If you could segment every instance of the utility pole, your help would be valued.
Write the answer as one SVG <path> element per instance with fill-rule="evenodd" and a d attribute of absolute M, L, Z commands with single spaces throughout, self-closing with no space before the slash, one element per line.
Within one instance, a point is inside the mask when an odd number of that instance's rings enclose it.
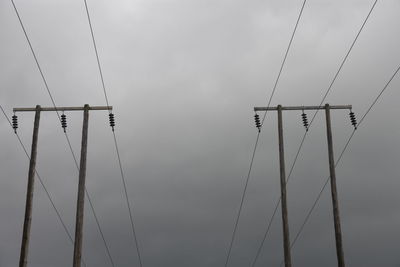
<path fill-rule="evenodd" d="M 81 267 L 82 250 L 84 211 L 84 196 L 85 188 L 86 168 L 87 148 L 88 132 L 89 110 L 112 110 L 112 106 L 90 106 L 86 104 L 82 107 L 40 107 L 39 105 L 34 108 L 14 108 L 13 112 L 30 112 L 35 111 L 35 117 L 33 138 L 28 180 L 28 186 L 26 206 L 25 217 L 20 260 L 20 267 L 27 267 L 27 261 L 29 242 L 32 213 L 33 186 L 34 180 L 37 149 L 37 143 L 39 127 L 40 113 L 42 111 L 63 111 L 83 111 L 83 125 L 82 130 L 81 153 L 79 175 L 79 179 L 77 203 L 76 220 L 75 235 L 74 248 L 73 267 Z M 65 131 L 66 125 L 66 121 L 62 122 L 62 126 Z"/>
<path fill-rule="evenodd" d="M 33 131 L 32 143 L 30 161 L 28 175 L 28 182 L 26 199 L 25 212 L 22 240 L 21 247 L 19 265 L 21 267 L 26 267 L 29 247 L 30 236 L 30 232 L 32 219 L 32 214 L 34 183 L 36 167 L 38 137 L 41 107 L 38 104 L 35 109 L 35 115 Z"/>
<path fill-rule="evenodd" d="M 80 163 L 78 192 L 77 201 L 76 219 L 75 236 L 74 252 L 73 263 L 73 267 L 80 267 L 81 263 L 82 251 L 82 239 L 83 227 L 84 205 L 84 200 L 86 173 L 87 144 L 88 134 L 89 107 L 90 106 L 86 104 L 84 107 L 83 124 L 82 130 L 81 151 Z"/>
<path fill-rule="evenodd" d="M 338 199 L 337 193 L 336 178 L 335 167 L 333 146 L 333 142 L 331 124 L 330 110 L 331 108 L 328 103 L 325 106 L 326 119 L 327 139 L 329 158 L 330 181 L 331 183 L 331 191 L 333 210 L 334 223 L 335 231 L 336 251 L 337 253 L 338 267 L 345 267 L 343 247 L 342 240 L 341 226 L 340 221 Z"/>
<path fill-rule="evenodd" d="M 342 109 L 352 109 L 352 105 L 341 105 L 331 106 L 327 104 L 324 106 L 291 106 L 283 107 L 279 105 L 276 107 L 254 107 L 254 111 L 277 111 L 278 115 L 279 150 L 281 186 L 281 197 L 284 243 L 285 267 L 291 267 L 290 247 L 286 198 L 286 183 L 284 159 L 283 138 L 282 113 L 283 110 L 294 110 L 303 111 L 303 115 L 305 110 L 320 110 L 325 109 L 326 115 L 327 138 L 329 158 L 329 164 L 333 210 L 334 224 L 338 267 L 345 267 L 340 220 L 336 180 L 332 135 L 330 112 L 331 110 Z M 303 121 L 305 125 L 308 131 L 308 122 L 304 121 L 304 116 Z M 356 127 L 355 123 L 351 123 Z M 260 128 L 260 125 L 256 126 Z"/>
<path fill-rule="evenodd" d="M 279 150 L 280 172 L 281 196 L 282 221 L 283 225 L 284 251 L 285 267 L 291 267 L 291 262 L 290 241 L 289 234 L 288 213 L 287 209 L 286 186 L 285 162 L 284 151 L 283 129 L 282 114 L 282 106 L 278 105 L 277 109 L 278 117 L 278 126 L 279 146 Z"/>

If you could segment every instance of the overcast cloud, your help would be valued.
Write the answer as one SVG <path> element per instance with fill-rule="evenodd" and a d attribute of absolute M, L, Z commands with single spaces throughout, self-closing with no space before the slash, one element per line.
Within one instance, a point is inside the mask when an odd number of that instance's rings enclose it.
<path fill-rule="evenodd" d="M 88 1 L 109 99 L 116 115 L 116 129 L 130 200 L 133 204 L 137 235 L 144 267 L 218 267 L 224 264 L 257 132 L 253 120 L 253 107 L 266 105 L 303 1 L 233 0 L 140 0 Z M 400 77 L 396 77 L 358 130 L 337 170 L 338 187 L 346 265 L 361 267 L 400 267 L 398 240 L 400 236 L 399 188 L 400 128 L 398 121 L 400 92 Z M 105 105 L 83 1 L 15 0 L 57 106 Z M 308 0 L 272 104 L 293 105 L 318 105 L 374 1 L 370 0 Z M 378 2 L 326 101 L 332 104 L 351 104 L 359 120 L 400 63 L 400 1 L 383 0 Z M 116 154 L 106 111 L 90 112 L 87 186 L 116 266 L 138 266 Z M 279 175 L 276 113 L 270 113 L 264 125 L 229 266 L 236 267 L 250 266 L 279 196 Z M 13 107 L 52 106 L 10 1 L 0 0 L 0 103 L 11 117 Z M 24 213 L 28 160 L 3 115 L 0 120 L 0 226 L 0 267 L 15 267 L 18 263 Z M 37 168 L 70 232 L 74 230 L 78 174 L 57 117 L 52 113 L 42 113 Z M 324 119 L 322 111 L 310 130 L 288 186 L 290 232 L 292 239 L 329 174 Z M 36 179 L 29 260 L 29 267 L 71 266 L 73 249 L 41 185 Z M 293 267 L 336 266 L 336 258 L 330 192 L 326 190 L 292 252 Z M 111 267 L 89 205 L 85 202 L 84 257 L 88 266 Z M 279 211 L 256 266 L 279 266 L 283 256 L 281 217 Z M 287 169 L 291 165 L 304 132 L 299 112 L 284 112 Z M 335 152 L 338 156 L 352 130 L 346 110 L 332 113 Z M 82 114 L 69 112 L 67 130 L 75 153 L 79 156 Z M 33 113 L 20 113 L 18 134 L 30 150 Z"/>

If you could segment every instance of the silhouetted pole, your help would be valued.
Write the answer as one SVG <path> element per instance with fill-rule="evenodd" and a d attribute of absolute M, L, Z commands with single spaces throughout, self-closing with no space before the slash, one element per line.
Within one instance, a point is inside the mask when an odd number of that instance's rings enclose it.
<path fill-rule="evenodd" d="M 333 145 L 331 123 L 330 112 L 330 108 L 329 104 L 326 104 L 325 107 L 326 118 L 327 138 L 329 157 L 329 166 L 330 174 L 331 190 L 333 209 L 334 224 L 335 232 L 336 248 L 338 264 L 338 267 L 345 267 L 343 247 L 340 221 L 338 201 L 336 182 L 335 165 L 334 158 Z"/>
<path fill-rule="evenodd" d="M 282 106 L 278 105 L 277 109 L 278 117 L 278 126 L 279 146 L 279 150 L 280 172 L 281 196 L 282 220 L 283 227 L 284 255 L 285 267 L 291 267 L 291 263 L 290 242 L 289 234 L 288 213 L 287 209 L 286 188 L 286 179 L 285 168 L 284 145 L 283 131 L 282 112 Z"/>
<path fill-rule="evenodd" d="M 81 267 L 82 247 L 83 219 L 84 215 L 84 203 L 85 189 L 86 169 L 87 147 L 88 131 L 89 109 L 89 105 L 86 104 L 84 107 L 83 120 L 82 134 L 81 147 L 81 153 L 79 175 L 78 196 L 77 200 L 76 223 L 75 231 L 74 252 L 73 263 L 73 267 Z"/>
<path fill-rule="evenodd" d="M 77 202 L 76 213 L 75 235 L 74 254 L 74 267 L 81 267 L 82 249 L 82 242 L 83 222 L 83 218 L 85 202 L 85 191 L 86 169 L 87 143 L 88 134 L 89 118 L 89 105 L 86 104 L 83 111 L 82 141 L 81 148 L 81 158 L 79 170 L 78 200 Z"/>
<path fill-rule="evenodd" d="M 38 135 L 39 129 L 40 115 L 41 109 L 40 105 L 37 105 L 35 111 L 35 115 L 33 131 L 32 143 L 30 161 L 28 175 L 28 182 L 26 199 L 25 212 L 25 216 L 23 228 L 23 232 L 20 256 L 19 267 L 27 267 L 27 260 L 29 249 L 30 231 L 31 227 L 32 215 L 33 193 L 34 189 L 34 183 L 37 153 Z"/>

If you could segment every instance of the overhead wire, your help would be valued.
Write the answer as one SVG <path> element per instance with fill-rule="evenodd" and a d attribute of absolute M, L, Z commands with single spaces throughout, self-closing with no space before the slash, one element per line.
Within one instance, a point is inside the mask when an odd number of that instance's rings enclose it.
<path fill-rule="evenodd" d="M 332 89 L 334 84 L 336 81 L 353 48 L 365 26 L 370 16 L 376 5 L 378 0 L 375 0 L 363 22 L 346 54 L 342 60 L 340 65 L 328 87 L 326 91 L 319 104 L 320 108 L 323 104 L 323 103 Z M 264 246 L 266 238 L 267 238 L 271 228 L 272 224 L 277 212 L 281 199 L 281 197 L 279 197 L 271 217 L 268 223 L 267 229 L 264 234 L 261 242 L 257 250 L 257 254 L 252 262 L 252 267 L 254 267 L 262 251 L 262 247 Z M 289 182 L 298 159 L 302 148 L 305 142 L 305 140 L 308 134 L 308 131 L 305 131 L 299 146 L 296 153 L 295 157 L 290 169 L 289 174 L 287 178 L 287 182 Z M 309 125 L 307 130 L 309 130 L 313 123 L 319 110 L 318 108 L 314 113 Z"/>
<path fill-rule="evenodd" d="M 255 157 L 258 145 L 261 132 L 258 131 L 251 158 L 250 163 L 249 169 L 247 174 L 243 191 L 241 197 L 241 199 L 237 215 L 235 220 L 234 227 L 227 253 L 224 266 L 227 267 L 228 265 L 233 246 L 235 239 L 241 215 L 246 194 Z M 294 29 L 293 29 L 289 43 L 286 49 L 285 54 L 283 59 L 276 79 L 271 93 L 268 102 L 267 106 L 269 107 L 276 91 L 277 87 L 279 81 L 284 67 L 287 59 L 288 54 L 292 45 L 293 40 L 299 24 L 300 19 L 301 19 L 303 12 L 307 0 L 304 0 L 297 18 Z M 261 126 L 263 125 L 266 118 L 267 112 L 265 112 L 263 116 Z"/>
<path fill-rule="evenodd" d="M 44 190 L 46 195 L 50 202 L 52 207 L 56 213 L 57 216 L 68 238 L 72 245 L 74 241 L 64 221 L 61 216 L 61 215 L 54 202 L 51 196 L 40 175 L 37 170 L 38 169 L 35 169 L 35 173 L 41 185 Z M 28 159 L 30 161 L 30 157 L 27 150 L 18 133 L 15 133 L 19 143 Z M 9 118 L 1 105 L 0 104 L 0 108 L 2 112 L 2 113 L 12 128 L 12 124 Z M 82 262 L 84 266 L 87 266 L 83 258 Z"/>
<path fill-rule="evenodd" d="M 288 45 L 286 51 L 277 77 L 271 94 L 268 101 L 267 108 L 270 107 L 271 102 L 274 95 L 276 91 L 278 83 L 280 79 L 289 51 L 292 45 L 293 40 L 299 24 L 299 22 L 302 16 L 305 5 L 307 1 L 308 0 L 304 0 L 301 7 L 295 26 L 293 31 Z M 262 120 L 262 124 L 263 124 L 266 118 L 267 112 L 265 112 Z"/>
<path fill-rule="evenodd" d="M 305 227 L 310 218 L 312 213 L 317 205 L 328 183 L 329 183 L 330 177 L 328 177 L 325 182 L 323 186 L 319 192 L 316 198 L 306 216 L 303 222 L 295 236 L 295 237 L 291 243 L 291 249 L 293 248 Z M 400 70 L 400 64 L 399 66 L 386 83 L 382 90 L 380 92 L 368 108 L 366 112 L 364 113 L 357 126 L 357 130 L 362 124 L 362 123 L 366 117 L 368 115 L 379 99 L 381 97 Z M 342 158 L 355 134 L 356 130 L 355 128 L 350 135 L 343 148 L 340 154 L 335 163 L 335 169 L 341 161 Z"/>
<path fill-rule="evenodd" d="M 127 186 L 122 164 L 121 158 L 120 156 L 119 147 L 116 134 L 113 127 L 112 135 L 113 133 L 114 144 L 117 156 L 118 164 L 122 181 L 124 192 L 126 202 L 129 213 L 129 217 L 131 225 L 131 228 L 137 255 L 138 257 L 139 264 L 141 267 L 143 266 L 141 253 L 139 247 L 133 216 L 133 209 L 132 205 L 129 200 Z M 107 106 L 109 106 L 109 102 L 106 88 L 102 69 L 99 55 L 98 51 L 95 37 L 93 27 L 87 2 L 88 1 L 84 0 L 85 9 L 87 17 L 91 35 L 96 58 L 104 95 Z M 111 111 L 108 112 L 111 114 Z"/>
<path fill-rule="evenodd" d="M 96 43 L 94 33 L 92 24 L 88 7 L 87 2 L 88 1 L 84 0 L 85 9 L 88 20 L 88 22 L 91 34 L 92 40 L 93 45 L 96 57 L 98 69 L 100 74 L 101 82 L 105 99 L 106 101 L 107 106 L 109 106 L 109 102 L 108 98 L 105 84 L 102 70 L 100 60 Z"/>
<path fill-rule="evenodd" d="M 55 109 L 58 118 L 61 123 L 61 118 L 56 104 L 53 96 L 50 90 L 50 88 L 40 65 L 36 54 L 25 27 L 17 7 L 16 6 L 14 0 L 10 0 L 13 6 L 14 10 L 16 14 L 23 32 L 35 61 L 35 62 L 45 86 L 45 88 L 49 96 L 53 106 Z M 85 192 L 95 219 L 96 224 L 107 252 L 108 257 L 112 266 L 115 266 L 107 243 L 102 229 L 97 215 L 94 208 L 93 203 L 89 194 L 85 186 Z M 65 131 L 64 134 L 66 139 L 76 167 L 79 173 L 79 166 L 68 135 Z"/>

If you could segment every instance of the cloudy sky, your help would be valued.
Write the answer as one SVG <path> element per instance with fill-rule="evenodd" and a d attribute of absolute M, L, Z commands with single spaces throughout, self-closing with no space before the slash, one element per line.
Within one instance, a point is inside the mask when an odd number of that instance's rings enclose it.
<path fill-rule="evenodd" d="M 257 133 L 253 120 L 253 106 L 266 106 L 303 1 L 235 0 L 140 0 L 98 1 L 88 0 L 89 7 L 110 102 L 116 115 L 116 130 L 129 197 L 131 201 L 143 266 L 219 267 L 224 265 Z M 398 122 L 400 91 L 400 77 L 395 77 L 354 136 L 337 169 L 337 177 L 345 256 L 348 266 L 374 267 L 378 266 L 399 267 L 398 241 L 400 237 L 399 187 L 400 129 Z M 104 98 L 83 1 L 14 0 L 18 9 L 56 103 L 60 106 L 105 105 Z M 318 105 L 370 9 L 374 0 L 308 0 L 272 103 L 272 105 Z M 351 104 L 359 120 L 400 64 L 400 2 L 396 0 L 380 0 L 377 4 L 326 100 L 332 104 Z M 87 178 L 87 189 L 90 195 L 116 267 L 139 266 L 115 150 L 106 111 L 97 111 L 90 114 Z M 276 113 L 269 113 L 261 134 L 229 266 L 240 267 L 251 265 L 279 195 L 279 175 Z M 50 100 L 10 0 L 0 0 L 0 103 L 9 117 L 14 107 L 52 106 Z M 18 264 L 23 222 L 28 165 L 28 161 L 5 117 L 1 115 L 0 124 L 0 221 L 0 267 L 14 267 Z M 57 117 L 54 113 L 42 113 L 37 170 L 70 232 L 74 230 L 78 173 Z M 289 224 L 292 240 L 329 174 L 324 118 L 321 111 L 310 130 L 288 185 Z M 36 180 L 29 260 L 29 267 L 71 266 L 73 248 L 41 185 Z M 293 266 L 337 266 L 330 195 L 326 190 L 292 251 Z M 111 265 L 91 210 L 86 202 L 83 253 L 87 266 L 107 267 Z M 279 266 L 283 256 L 281 216 L 278 212 L 256 266 Z M 291 165 L 304 132 L 299 112 L 284 112 L 287 169 Z M 336 111 L 332 113 L 335 151 L 337 157 L 352 131 L 347 111 Z M 75 154 L 79 155 L 82 113 L 68 112 L 68 131 Z M 29 151 L 32 131 L 33 113 L 20 113 L 18 133 Z"/>

